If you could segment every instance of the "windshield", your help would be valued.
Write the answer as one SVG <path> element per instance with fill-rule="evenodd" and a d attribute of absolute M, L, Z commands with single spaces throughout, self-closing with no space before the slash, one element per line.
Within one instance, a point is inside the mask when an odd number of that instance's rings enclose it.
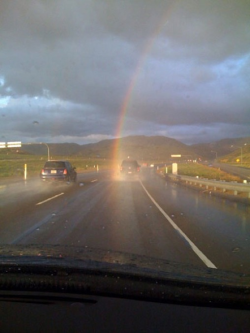
<path fill-rule="evenodd" d="M 250 273 L 250 138 L 249 134 L 250 110 L 250 5 L 249 1 L 158 0 L 154 1 L 90 0 L 19 1 L 10 0 L 0 2 L 0 190 L 0 245 L 65 246 L 147 256 L 154 260 L 163 259 L 185 268 L 191 266 L 231 272 Z M 132 163 L 136 170 L 127 169 Z M 159 271 L 157 263 L 154 270 Z"/>

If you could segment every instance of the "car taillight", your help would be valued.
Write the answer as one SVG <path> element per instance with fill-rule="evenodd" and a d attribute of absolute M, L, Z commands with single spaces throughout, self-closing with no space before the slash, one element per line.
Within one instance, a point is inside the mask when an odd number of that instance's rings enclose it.
<path fill-rule="evenodd" d="M 67 175 L 67 169 L 64 169 L 63 174 L 66 175 Z"/>
<path fill-rule="evenodd" d="M 140 171 L 140 167 L 137 167 L 137 171 L 139 172 Z"/>
<path fill-rule="evenodd" d="M 44 174 L 45 173 L 43 168 L 41 171 L 41 174 Z"/>
<path fill-rule="evenodd" d="M 120 167 L 120 171 L 124 170 L 123 169 L 123 167 Z"/>

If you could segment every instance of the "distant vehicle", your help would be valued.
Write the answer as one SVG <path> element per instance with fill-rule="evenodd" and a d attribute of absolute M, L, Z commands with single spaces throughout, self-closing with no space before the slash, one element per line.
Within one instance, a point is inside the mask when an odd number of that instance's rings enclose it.
<path fill-rule="evenodd" d="M 121 163 L 120 171 L 122 175 L 127 176 L 125 175 L 131 176 L 139 175 L 138 174 L 140 171 L 140 166 L 136 160 L 131 160 L 127 159 L 129 160 L 123 160 L 122 165 Z"/>
<path fill-rule="evenodd" d="M 56 160 L 52 160 L 46 162 L 43 169 L 41 170 L 40 177 L 43 182 L 55 181 L 76 182 L 77 177 L 77 173 L 75 170 L 76 168 L 72 166 L 70 162 L 68 161 Z"/>

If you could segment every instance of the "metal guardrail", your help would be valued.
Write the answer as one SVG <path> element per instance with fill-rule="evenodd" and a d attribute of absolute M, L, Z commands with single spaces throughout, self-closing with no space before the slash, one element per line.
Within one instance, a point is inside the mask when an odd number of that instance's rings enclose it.
<path fill-rule="evenodd" d="M 211 188 L 209 189 L 217 190 L 217 188 L 219 188 L 223 190 L 223 192 L 230 191 L 232 191 L 234 195 L 237 195 L 244 192 L 248 194 L 248 198 L 250 198 L 250 184 L 248 183 L 244 183 L 240 184 L 238 183 L 221 181 L 205 179 L 203 178 L 199 178 L 187 176 L 168 174 L 168 178 L 169 177 L 174 180 L 184 181 L 187 184 L 199 185 L 200 187 L 204 186 L 207 189 Z"/>

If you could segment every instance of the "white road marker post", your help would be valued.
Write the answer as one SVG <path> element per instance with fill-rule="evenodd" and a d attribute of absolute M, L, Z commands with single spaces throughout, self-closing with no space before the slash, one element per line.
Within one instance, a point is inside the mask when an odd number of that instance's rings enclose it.
<path fill-rule="evenodd" d="M 177 175 L 178 173 L 178 164 L 177 163 L 173 163 L 172 166 L 172 174 Z"/>
<path fill-rule="evenodd" d="M 24 164 L 24 180 L 28 179 L 27 178 L 27 164 Z"/>

